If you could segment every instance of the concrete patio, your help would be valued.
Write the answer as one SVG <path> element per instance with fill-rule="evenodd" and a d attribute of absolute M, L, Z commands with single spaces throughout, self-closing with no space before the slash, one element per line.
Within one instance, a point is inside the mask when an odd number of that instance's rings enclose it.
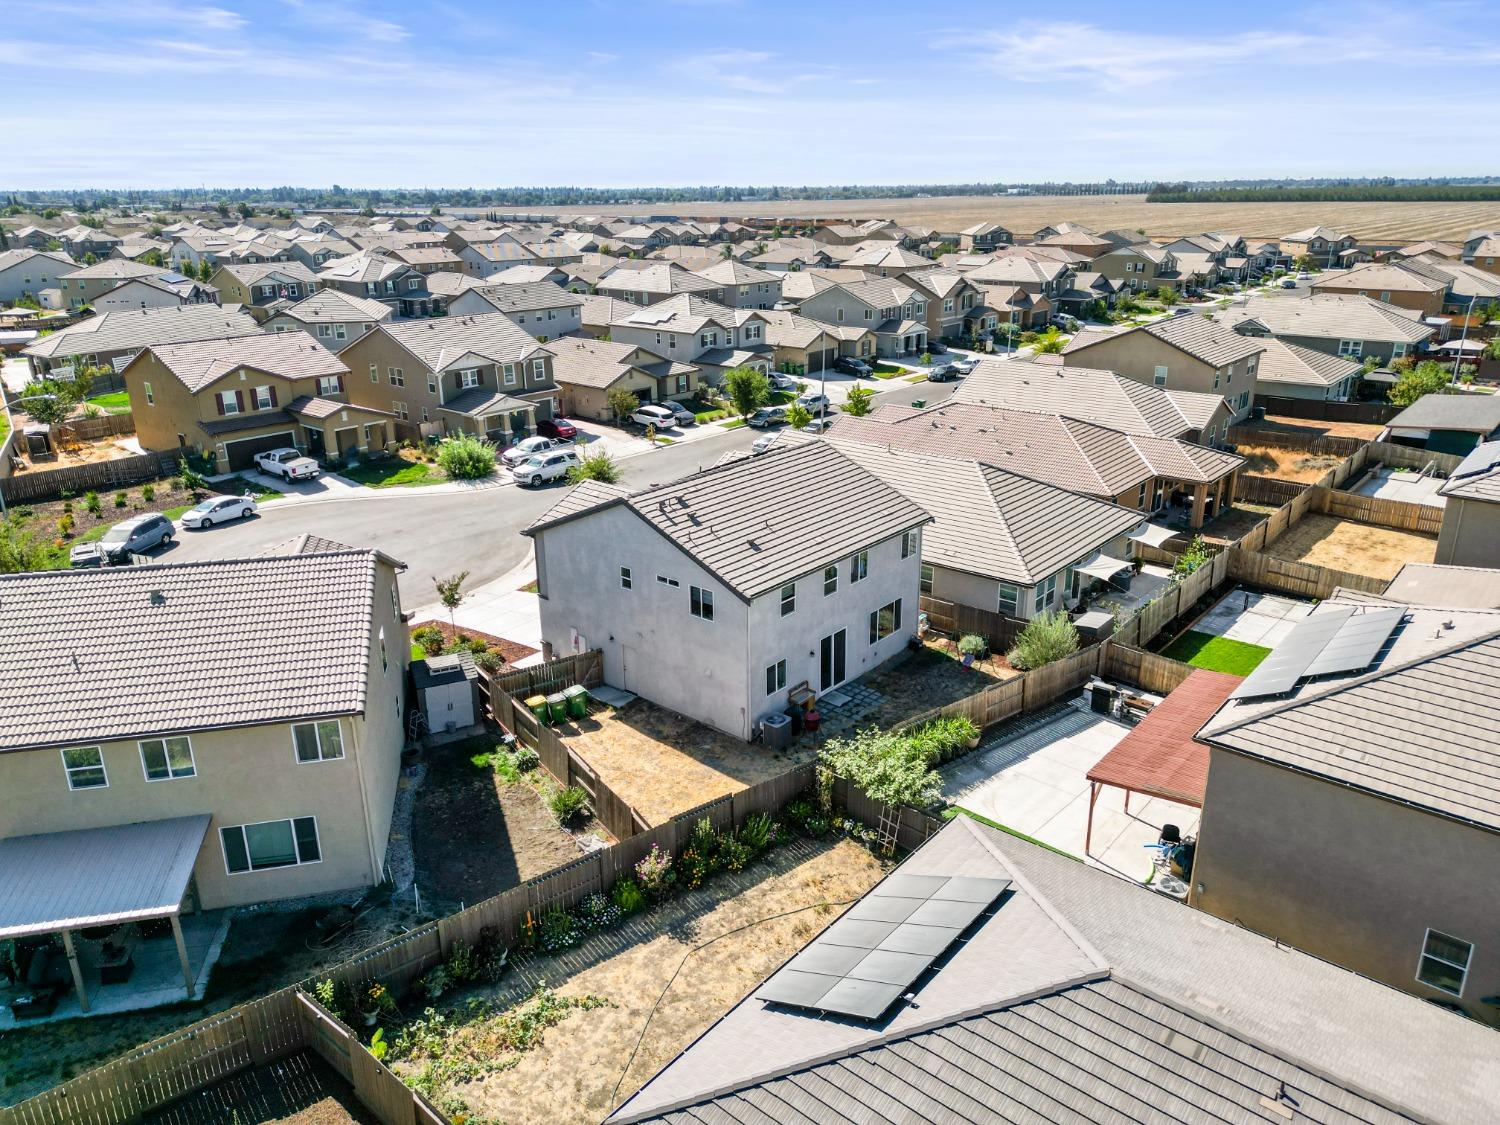
<path fill-rule="evenodd" d="M 1169 568 L 1154 564 L 1144 564 L 1140 572 L 1131 577 L 1125 590 L 1115 586 L 1094 601 L 1089 608 L 1102 609 L 1115 614 L 1117 618 L 1130 614 L 1160 595 L 1169 583 L 1171 572 Z"/>
<path fill-rule="evenodd" d="M 1191 625 L 1191 630 L 1273 649 L 1298 622 L 1309 616 L 1314 607 L 1313 603 L 1236 588 L 1219 600 L 1210 610 Z"/>
<path fill-rule="evenodd" d="M 1088 710 L 1085 695 L 1045 712 L 1022 724 L 1008 726 L 974 752 L 943 768 L 943 797 L 952 803 L 1078 858 L 1084 858 L 1089 800 L 1087 772 L 1133 728 Z M 1198 809 L 1154 798 L 1134 797 L 1127 813 L 1125 792 L 1108 788 L 1101 791 L 1094 812 L 1092 853 L 1085 862 L 1143 883 L 1153 872 L 1153 852 L 1147 848 L 1157 842 L 1162 824 L 1176 824 L 1185 836 L 1196 834 L 1200 814 Z"/>
<path fill-rule="evenodd" d="M 1446 497 L 1439 495 L 1438 490 L 1447 482 L 1444 478 L 1420 474 L 1414 471 L 1380 468 L 1367 475 L 1353 490 L 1357 494 L 1384 500 L 1394 500 L 1442 508 L 1446 506 Z"/>

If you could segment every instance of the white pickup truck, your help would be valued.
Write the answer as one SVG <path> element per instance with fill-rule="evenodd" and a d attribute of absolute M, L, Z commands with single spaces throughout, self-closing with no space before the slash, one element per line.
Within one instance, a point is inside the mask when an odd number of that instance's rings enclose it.
<path fill-rule="evenodd" d="M 321 471 L 316 461 L 293 448 L 287 447 L 267 451 L 256 455 L 254 461 L 259 469 L 271 475 L 281 477 L 287 480 L 310 480 L 319 478 Z"/>

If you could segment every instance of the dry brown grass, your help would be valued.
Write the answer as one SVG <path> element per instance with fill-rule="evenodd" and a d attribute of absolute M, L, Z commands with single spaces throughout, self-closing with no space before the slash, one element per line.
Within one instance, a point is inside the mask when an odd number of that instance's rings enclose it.
<path fill-rule="evenodd" d="M 505 1120 L 549 1123 L 598 1122 L 778 966 L 842 913 L 843 907 L 815 908 L 818 903 L 845 903 L 864 893 L 884 875 L 880 863 L 864 849 L 843 840 L 786 873 L 765 880 L 694 921 L 690 933 L 667 932 L 573 976 L 557 988 L 565 996 L 601 996 L 614 1006 L 576 1013 L 546 1033 L 545 1044 L 521 1057 L 517 1066 L 459 1089 L 474 1110 Z M 622 1083 L 620 1077 L 653 1006 L 680 963 L 684 966 L 652 1019 L 641 1047 Z M 803 907 L 815 907 L 734 933 L 740 927 Z M 689 950 L 723 933 L 726 937 L 682 960 Z"/>
<path fill-rule="evenodd" d="M 1272 544 L 1266 552 L 1276 557 L 1384 579 L 1392 578 L 1406 562 L 1432 563 L 1435 556 L 1436 537 L 1374 526 L 1317 514 L 1308 514 Z"/>
<path fill-rule="evenodd" d="M 1237 445 L 1237 452 L 1246 458 L 1245 472 L 1298 482 L 1313 483 L 1341 462 L 1342 458 L 1331 455 L 1316 455 L 1296 450 L 1265 446 Z"/>
<path fill-rule="evenodd" d="M 1066 219 L 1097 229 L 1144 230 L 1150 238 L 1171 237 L 1211 230 L 1231 231 L 1249 238 L 1274 239 L 1315 224 L 1327 224 L 1369 242 L 1413 241 L 1426 238 L 1462 240 L 1471 229 L 1500 225 L 1500 203 L 1252 203 L 1147 204 L 1143 195 L 1102 196 L 954 197 L 749 203 L 700 203 L 548 208 L 548 213 L 644 215 L 656 214 L 804 218 L 881 218 L 955 231 L 982 221 L 997 221 L 1021 236 Z"/>

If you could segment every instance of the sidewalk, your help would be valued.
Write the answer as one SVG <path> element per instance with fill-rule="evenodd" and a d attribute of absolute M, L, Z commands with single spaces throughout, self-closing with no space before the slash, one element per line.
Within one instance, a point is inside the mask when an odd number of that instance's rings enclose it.
<path fill-rule="evenodd" d="M 537 649 L 538 653 L 521 661 L 519 666 L 541 663 L 540 651 L 542 646 L 539 603 L 538 595 L 521 589 L 536 580 L 534 557 L 528 557 L 526 561 L 500 577 L 466 592 L 465 598 L 453 615 L 455 623 L 461 628 L 465 626 Z M 447 611 L 439 602 L 412 609 L 412 620 L 447 619 Z"/>

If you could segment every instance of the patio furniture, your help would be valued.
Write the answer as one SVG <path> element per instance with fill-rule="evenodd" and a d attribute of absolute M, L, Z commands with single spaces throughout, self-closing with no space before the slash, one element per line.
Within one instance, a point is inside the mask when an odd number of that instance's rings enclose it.
<path fill-rule="evenodd" d="M 121 984 L 127 982 L 133 973 L 133 950 L 127 945 L 122 944 L 118 946 L 105 945 L 98 965 L 101 984 Z"/>
<path fill-rule="evenodd" d="M 38 947 L 33 952 L 25 974 L 24 985 L 26 991 L 12 998 L 9 1008 L 16 1019 L 37 1018 L 50 1014 L 55 1008 L 60 997 L 69 987 L 69 972 L 64 958 L 47 947 Z"/>

